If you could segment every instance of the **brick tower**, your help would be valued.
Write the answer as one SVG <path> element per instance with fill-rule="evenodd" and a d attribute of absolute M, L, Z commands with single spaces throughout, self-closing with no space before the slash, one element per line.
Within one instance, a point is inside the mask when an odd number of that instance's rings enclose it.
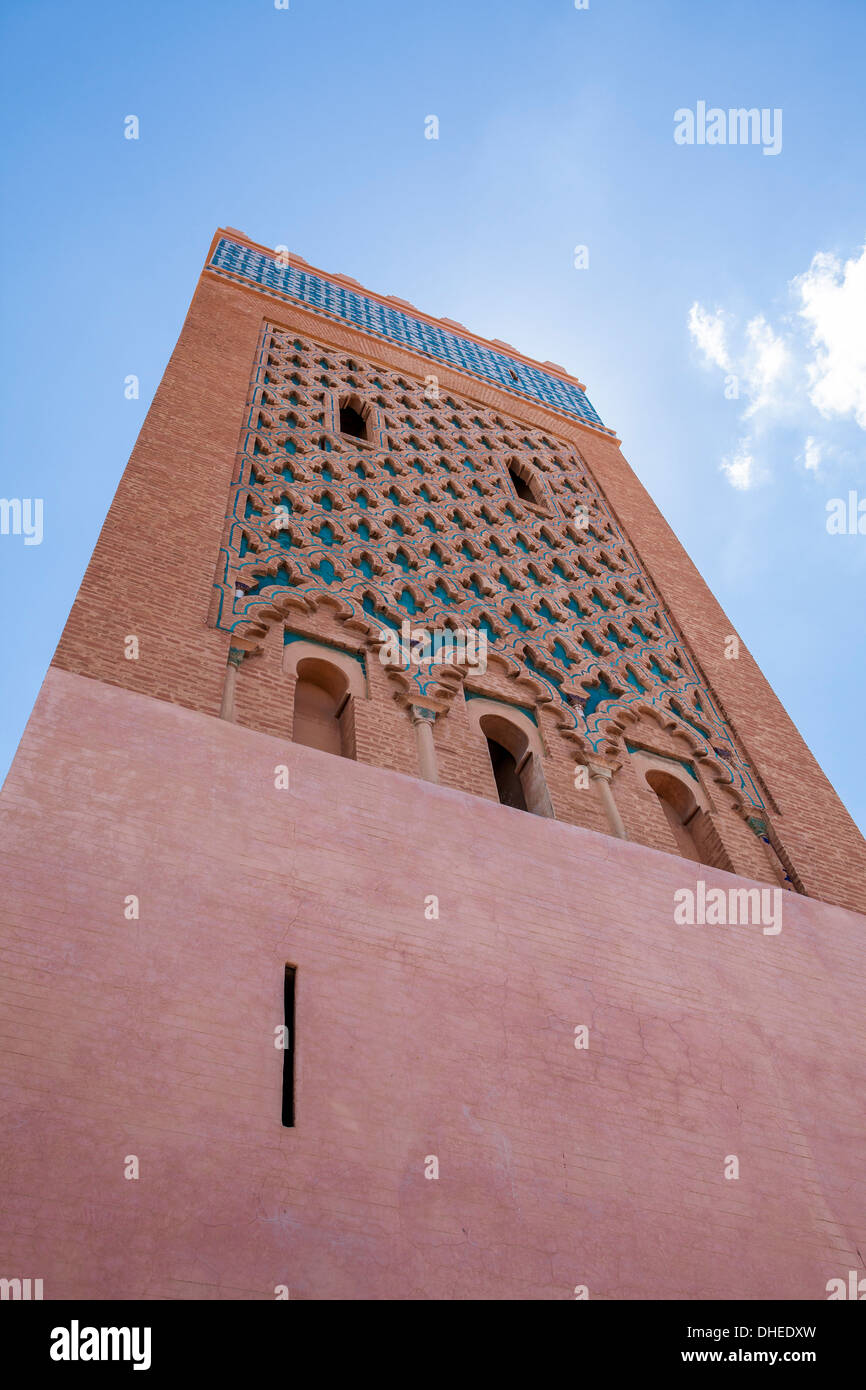
<path fill-rule="evenodd" d="M 824 1298 L 826 1283 L 861 1263 L 864 1028 L 855 1024 L 865 976 L 866 847 L 845 809 L 583 391 L 564 370 L 290 257 L 283 260 L 229 228 L 216 234 L 179 340 L 120 484 L 4 790 L 4 1112 L 2 1276 L 42 1278 L 46 1297 L 140 1298 L 565 1298 Z"/>

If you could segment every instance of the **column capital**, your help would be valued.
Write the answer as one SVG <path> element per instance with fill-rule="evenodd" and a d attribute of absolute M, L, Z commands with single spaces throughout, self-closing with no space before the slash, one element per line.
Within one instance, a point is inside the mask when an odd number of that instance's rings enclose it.
<path fill-rule="evenodd" d="M 424 723 L 431 725 L 435 723 L 437 712 L 428 708 L 413 704 L 409 708 L 413 725 Z"/>
<path fill-rule="evenodd" d="M 590 778 L 597 779 L 601 779 L 607 782 L 611 781 L 613 774 L 612 769 L 602 764 L 587 763 Z"/>

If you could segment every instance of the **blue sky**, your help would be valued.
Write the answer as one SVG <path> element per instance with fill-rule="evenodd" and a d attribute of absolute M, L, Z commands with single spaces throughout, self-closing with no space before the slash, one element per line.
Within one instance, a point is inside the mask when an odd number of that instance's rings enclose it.
<path fill-rule="evenodd" d="M 861 0 L 730 0 L 724 5 L 681 0 L 591 0 L 587 11 L 568 0 L 367 0 L 291 0 L 287 12 L 267 0 L 150 0 L 147 6 L 26 2 L 4 7 L 3 168 L 7 208 L 2 265 L 5 327 L 0 397 L 5 443 L 0 496 L 45 499 L 42 544 L 0 535 L 2 679 L 1 776 L 11 760 L 126 460 L 175 342 L 214 228 L 231 224 L 265 245 L 285 244 L 310 261 L 565 366 L 581 378 L 602 418 L 620 432 L 626 457 L 677 533 L 861 827 L 866 826 L 862 731 L 866 536 L 827 534 L 827 501 L 866 489 L 866 153 L 862 56 L 866 49 L 866 7 Z M 673 113 L 698 105 L 782 109 L 782 151 L 773 157 L 755 145 L 676 145 Z M 139 116 L 140 140 L 123 139 L 124 117 Z M 140 377 L 141 399 L 124 399 L 124 377 Z M 423 138 L 427 115 L 439 117 L 439 140 Z M 588 247 L 588 268 L 574 268 L 575 246 Z"/>

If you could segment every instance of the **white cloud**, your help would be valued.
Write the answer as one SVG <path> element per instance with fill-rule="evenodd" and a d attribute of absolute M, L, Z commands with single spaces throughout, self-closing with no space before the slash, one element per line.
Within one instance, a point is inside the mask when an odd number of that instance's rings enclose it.
<path fill-rule="evenodd" d="M 758 472 L 755 459 L 752 452 L 751 443 L 748 439 L 743 439 L 739 443 L 733 456 L 722 459 L 721 469 L 733 487 L 739 490 L 748 490 L 755 486 L 758 479 Z"/>
<path fill-rule="evenodd" d="M 748 323 L 746 331 L 748 347 L 743 366 L 745 377 L 745 390 L 751 401 L 745 413 L 749 417 L 773 404 L 777 398 L 777 387 L 781 386 L 791 364 L 791 355 L 782 337 L 775 334 L 763 315 L 758 315 Z"/>
<path fill-rule="evenodd" d="M 838 257 L 823 251 L 815 255 L 808 270 L 788 283 L 789 310 L 775 328 L 763 313 L 755 313 L 740 330 L 732 316 L 720 307 L 710 310 L 694 301 L 688 315 L 689 335 L 706 363 L 725 373 L 724 398 L 743 401 L 739 420 L 748 422 L 749 437 L 740 439 L 733 454 L 723 460 L 721 467 L 732 486 L 744 491 L 754 487 L 768 475 L 757 460 L 766 450 L 769 432 L 777 427 L 802 428 L 806 437 L 802 459 L 805 469 L 815 474 L 821 465 L 841 458 L 844 452 L 828 427 L 816 428 L 819 419 L 852 422 L 866 431 L 866 247 L 843 264 Z"/>
<path fill-rule="evenodd" d="M 730 398 L 737 399 L 742 393 L 749 401 L 744 418 L 749 417 L 773 404 L 791 364 L 791 354 L 783 338 L 775 333 L 763 315 L 756 315 L 746 326 L 746 344 L 735 360 L 728 342 L 728 325 L 724 312 L 719 309 L 709 311 L 696 301 L 689 311 L 688 327 L 691 337 L 707 364 L 715 366 L 725 372 L 736 386 Z"/>
<path fill-rule="evenodd" d="M 801 300 L 800 314 L 811 330 L 811 346 L 816 349 L 814 360 L 807 365 L 811 401 L 824 417 L 853 416 L 860 428 L 866 430 L 866 245 L 857 259 L 850 259 L 844 265 L 833 255 L 821 252 L 815 256 L 808 271 L 793 282 Z"/>
<path fill-rule="evenodd" d="M 696 301 L 690 308 L 688 325 L 691 336 L 709 364 L 716 366 L 725 371 L 730 371 L 731 363 L 726 343 L 725 317 L 722 311 L 708 312 Z"/>

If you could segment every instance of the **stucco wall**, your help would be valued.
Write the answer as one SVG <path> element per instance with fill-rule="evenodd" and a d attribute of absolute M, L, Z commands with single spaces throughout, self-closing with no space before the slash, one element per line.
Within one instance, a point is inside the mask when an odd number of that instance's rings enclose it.
<path fill-rule="evenodd" d="M 584 1284 L 593 1298 L 824 1298 L 827 1279 L 846 1276 L 864 1245 L 864 918 L 842 909 L 786 893 L 782 928 L 675 926 L 672 894 L 700 878 L 726 888 L 746 881 L 595 832 L 529 816 L 484 799 L 308 749 L 147 696 L 52 668 L 2 795 L 3 1042 L 0 1276 L 43 1277 L 46 1298 L 271 1298 L 282 1283 L 294 1298 L 568 1299 Z M 274 1047 L 286 961 L 298 966 L 297 1128 L 280 1126 L 281 1054 Z M 289 790 L 274 788 L 276 765 L 289 766 Z M 574 1028 L 589 1025 L 589 1049 L 574 1048 Z M 727 1156 L 739 1157 L 740 1179 L 724 1179 Z M 124 1179 L 125 1157 L 139 1159 L 140 1179 Z M 125 919 L 124 900 L 139 897 L 140 919 Z M 427 1156 L 439 1158 L 439 1180 L 424 1178 Z M 429 894 L 439 897 L 438 921 L 424 917 Z"/>

